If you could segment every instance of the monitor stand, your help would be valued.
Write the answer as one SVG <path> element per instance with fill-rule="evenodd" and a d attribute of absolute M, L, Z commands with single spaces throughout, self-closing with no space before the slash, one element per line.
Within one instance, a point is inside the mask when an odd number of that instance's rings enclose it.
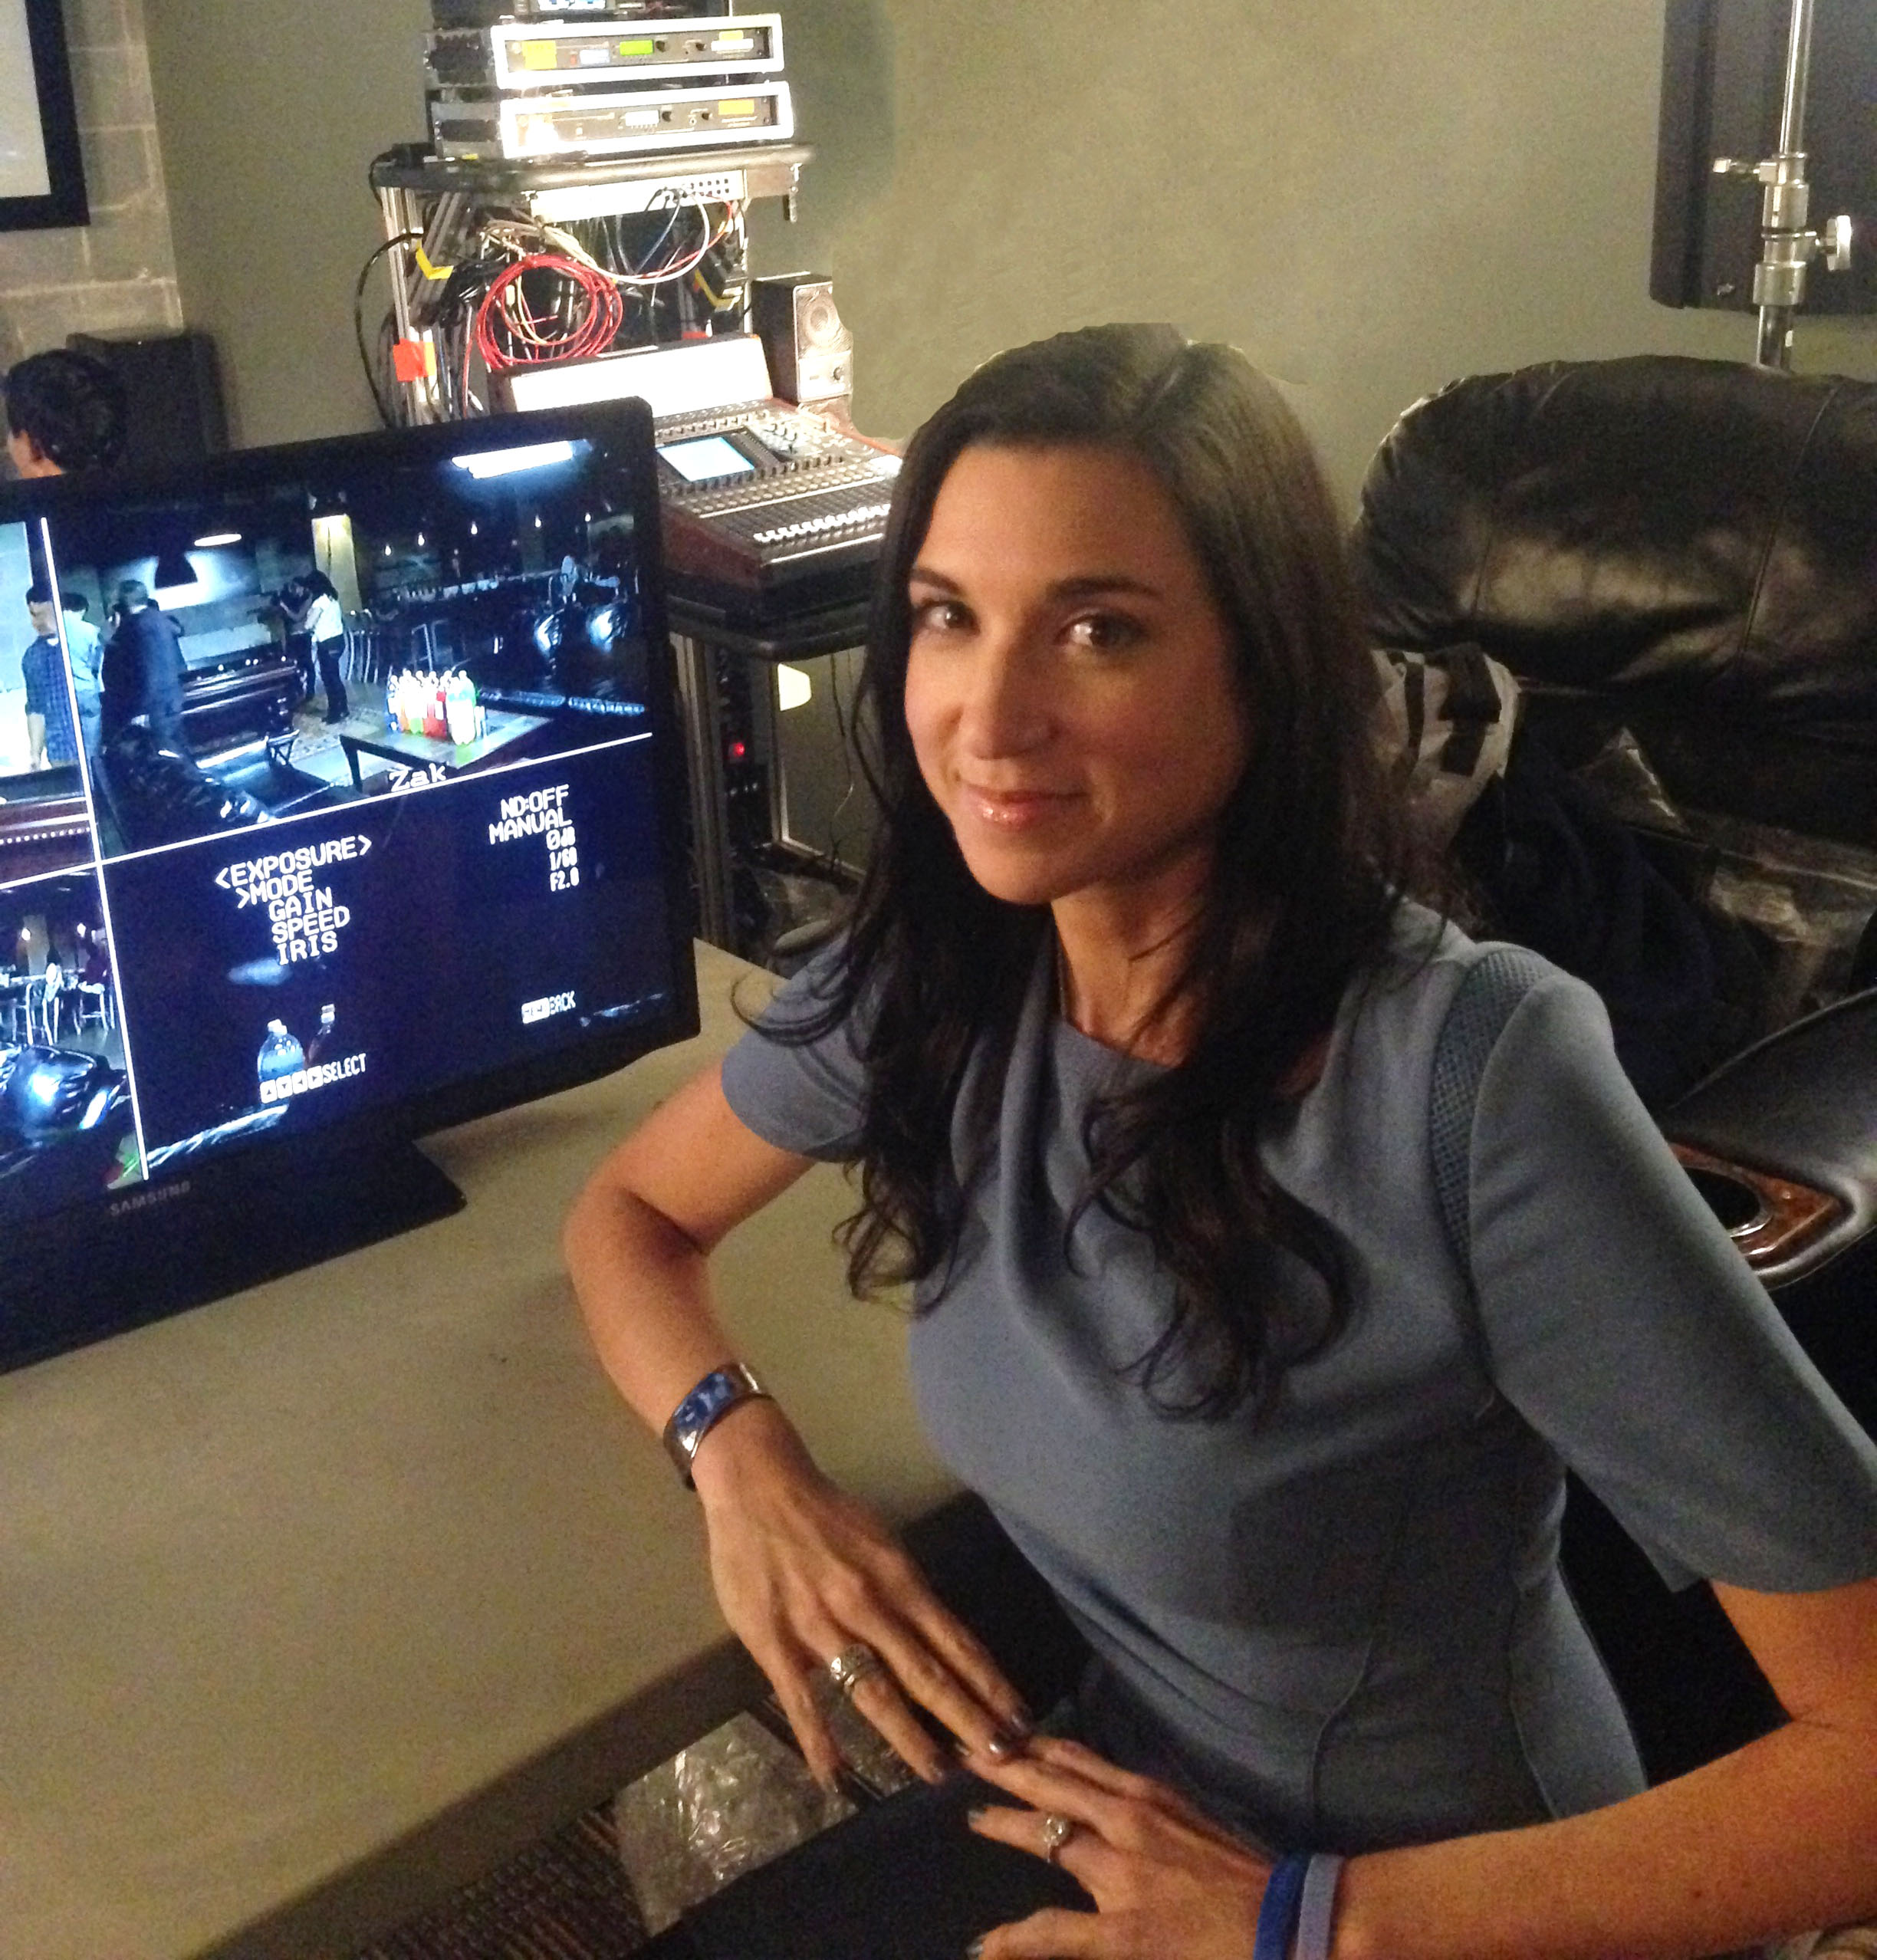
<path fill-rule="evenodd" d="M 183 1184 L 157 1187 L 147 1208 L 130 1207 L 114 1218 L 90 1212 L 5 1229 L 8 1243 L 0 1264 L 0 1372 L 262 1284 L 454 1214 L 466 1203 L 461 1191 L 412 1143 L 370 1145 L 346 1155 L 304 1155 L 254 1167 L 215 1166 Z"/>

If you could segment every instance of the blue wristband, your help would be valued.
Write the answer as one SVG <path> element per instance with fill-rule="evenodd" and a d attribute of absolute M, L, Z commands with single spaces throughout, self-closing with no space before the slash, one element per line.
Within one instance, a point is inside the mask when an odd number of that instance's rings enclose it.
<path fill-rule="evenodd" d="M 1284 1856 L 1272 1870 L 1261 1904 L 1257 1928 L 1254 1960 L 1289 1960 L 1291 1938 L 1297 1923 L 1310 1857 L 1305 1853 L 1290 1853 Z"/>
<path fill-rule="evenodd" d="M 687 1488 L 694 1488 L 692 1467 L 699 1444 L 714 1424 L 731 1409 L 749 1399 L 767 1399 L 767 1393 L 742 1363 L 732 1361 L 706 1375 L 682 1400 L 666 1426 L 662 1439 Z"/>
<path fill-rule="evenodd" d="M 1329 1960 L 1336 1890 L 1344 1860 L 1336 1854 L 1320 1853 L 1311 1856 L 1302 1888 L 1291 1960 Z"/>

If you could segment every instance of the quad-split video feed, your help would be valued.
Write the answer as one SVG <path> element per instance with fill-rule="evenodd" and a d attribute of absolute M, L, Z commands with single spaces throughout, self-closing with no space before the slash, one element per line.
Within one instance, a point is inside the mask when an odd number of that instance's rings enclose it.
<path fill-rule="evenodd" d="M 616 1034 L 669 1011 L 675 986 L 666 761 L 649 698 L 656 543 L 636 455 L 606 438 L 535 441 L 506 426 L 468 448 L 343 442 L 227 459 L 182 494 L 125 481 L 57 497 L 1 532 L 0 757 L 0 1218 L 38 1218 L 253 1145 L 361 1133 L 426 1097 L 613 1044 Z"/>
<path fill-rule="evenodd" d="M 623 732 L 645 715 L 648 658 L 630 511 L 593 442 L 579 439 L 330 472 L 178 499 L 110 496 L 58 512 L 50 525 L 56 594 L 80 723 L 64 748 L 84 752 L 101 857 L 109 860 L 354 803 L 577 748 Z"/>
<path fill-rule="evenodd" d="M 93 1199 L 139 1176 L 140 1164 L 111 946 L 97 873 L 87 872 L 41 877 L 0 891 L 0 1219 L 30 1218 Z"/>

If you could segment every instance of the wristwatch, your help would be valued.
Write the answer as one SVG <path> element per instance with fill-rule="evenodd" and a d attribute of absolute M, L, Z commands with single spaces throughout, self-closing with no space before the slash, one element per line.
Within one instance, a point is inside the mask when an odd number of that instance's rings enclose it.
<path fill-rule="evenodd" d="M 768 1396 L 745 1365 L 732 1361 L 706 1375 L 679 1403 L 662 1432 L 662 1440 L 687 1488 L 695 1488 L 692 1467 L 699 1445 L 711 1428 L 729 1410 L 746 1401 Z"/>

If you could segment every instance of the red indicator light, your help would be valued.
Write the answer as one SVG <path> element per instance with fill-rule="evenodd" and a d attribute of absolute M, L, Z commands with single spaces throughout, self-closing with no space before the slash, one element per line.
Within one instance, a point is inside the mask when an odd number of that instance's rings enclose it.
<path fill-rule="evenodd" d="M 741 740 L 731 742 L 728 748 L 728 758 L 734 762 L 739 762 L 745 758 L 747 753 L 747 745 Z"/>

